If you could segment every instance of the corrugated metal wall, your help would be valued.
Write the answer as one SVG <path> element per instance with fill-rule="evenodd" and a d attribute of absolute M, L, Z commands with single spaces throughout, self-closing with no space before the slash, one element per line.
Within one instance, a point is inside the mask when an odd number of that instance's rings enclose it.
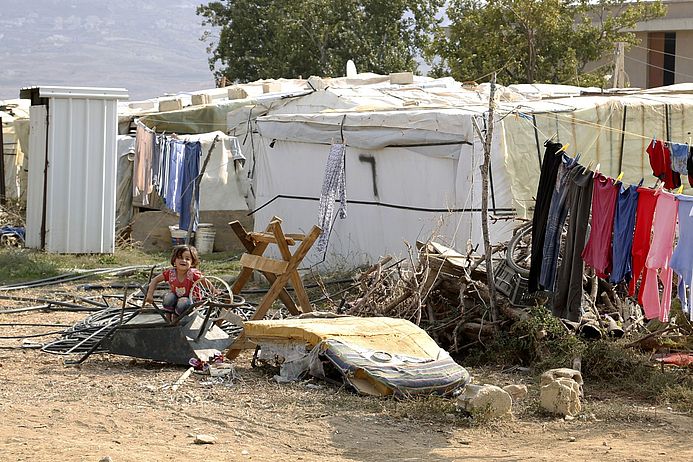
<path fill-rule="evenodd" d="M 46 120 L 47 108 L 44 104 L 30 107 L 30 137 L 29 141 L 30 151 L 28 155 L 28 177 L 25 245 L 30 248 L 41 248 L 41 231 L 43 203 L 44 181 L 43 182 L 46 157 L 46 131 L 47 127 Z"/>
<path fill-rule="evenodd" d="M 48 138 L 47 149 L 49 166 L 47 170 L 45 202 L 45 250 L 49 252 L 66 253 L 113 253 L 115 243 L 115 202 L 117 122 L 117 99 L 127 99 L 127 91 L 119 89 L 67 88 L 61 87 L 39 87 L 40 98 L 48 98 Z M 27 201 L 27 244 L 32 247 L 39 247 L 41 242 L 39 222 L 39 242 L 36 246 L 36 226 L 35 217 L 43 213 L 43 197 L 36 198 L 36 194 L 30 194 Z M 29 191 L 40 188 L 38 184 L 43 180 L 43 168 L 40 176 L 31 169 L 40 160 L 31 161 L 36 152 L 31 142 Z M 32 130 L 34 121 L 32 112 Z"/>

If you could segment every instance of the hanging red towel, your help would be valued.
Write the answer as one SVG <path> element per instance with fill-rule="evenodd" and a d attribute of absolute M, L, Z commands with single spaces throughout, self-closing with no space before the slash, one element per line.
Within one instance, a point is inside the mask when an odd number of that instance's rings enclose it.
<path fill-rule="evenodd" d="M 654 189 L 643 187 L 638 188 L 639 197 L 636 214 L 636 221 L 633 241 L 632 254 L 632 267 L 633 275 L 629 285 L 629 295 L 633 296 L 635 293 L 636 284 L 642 273 L 642 279 L 641 286 L 643 288 L 646 280 L 645 263 L 650 247 L 652 226 L 657 199 Z M 642 305 L 642 290 L 638 298 L 639 305 Z"/>

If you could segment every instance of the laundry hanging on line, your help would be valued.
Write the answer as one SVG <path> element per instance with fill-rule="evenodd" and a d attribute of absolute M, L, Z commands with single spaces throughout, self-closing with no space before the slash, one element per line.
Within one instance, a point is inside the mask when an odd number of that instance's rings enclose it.
<path fill-rule="evenodd" d="M 181 215 L 179 225 L 181 229 L 187 229 L 191 219 L 196 223 L 201 203 L 205 210 L 243 210 L 248 208 L 244 197 L 248 187 L 247 179 L 235 174 L 242 168 L 246 160 L 241 151 L 238 139 L 220 132 L 198 135 L 157 134 L 137 120 L 135 163 L 134 168 L 133 195 L 144 206 L 150 205 L 150 196 L 153 191 L 160 197 L 166 208 Z M 211 150 L 212 138 L 217 138 L 218 142 L 214 146 L 214 162 L 208 164 L 198 191 L 193 195 L 194 182 L 199 174 L 204 141 Z M 220 185 L 229 190 L 229 194 L 218 194 Z M 190 216 L 191 202 L 194 202 L 195 216 Z"/>
<path fill-rule="evenodd" d="M 693 237 L 686 240 L 680 237 L 674 250 L 677 217 L 682 217 L 681 233 L 693 233 L 693 219 L 689 216 L 693 208 L 693 197 L 680 194 L 672 194 L 660 188 L 675 184 L 674 168 L 681 169 L 680 158 L 676 166 L 665 156 L 670 144 L 650 142 L 647 149 L 653 172 L 662 182 L 659 188 L 653 189 L 635 185 L 626 185 L 597 171 L 593 172 L 563 152 L 561 144 L 545 142 L 546 150 L 537 192 L 533 229 L 532 254 L 529 285 L 531 289 L 534 276 L 537 289 L 554 292 L 553 311 L 556 316 L 575 321 L 581 319 L 583 290 L 582 281 L 585 264 L 594 268 L 597 275 L 616 283 L 628 283 L 629 296 L 636 296 L 647 317 L 668 321 L 671 301 L 672 273 L 676 272 L 679 278 L 678 296 L 682 301 L 684 311 L 693 319 L 693 245 L 687 244 Z M 561 241 L 565 250 L 560 266 L 555 268 Z M 567 220 L 568 234 L 561 239 L 561 231 Z M 659 292 L 660 280 L 664 288 L 661 298 Z M 671 148 L 680 152 L 681 148 Z"/>

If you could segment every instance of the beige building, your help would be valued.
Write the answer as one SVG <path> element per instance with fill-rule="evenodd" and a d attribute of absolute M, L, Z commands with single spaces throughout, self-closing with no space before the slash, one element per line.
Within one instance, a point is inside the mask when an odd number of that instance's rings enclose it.
<path fill-rule="evenodd" d="M 649 88 L 686 82 L 693 82 L 693 0 L 668 0 L 663 2 L 667 7 L 667 15 L 661 18 L 640 23 L 636 27 L 635 32 L 640 41 L 639 45 L 632 46 L 625 53 L 624 65 L 626 76 L 626 84 L 632 87 Z"/>

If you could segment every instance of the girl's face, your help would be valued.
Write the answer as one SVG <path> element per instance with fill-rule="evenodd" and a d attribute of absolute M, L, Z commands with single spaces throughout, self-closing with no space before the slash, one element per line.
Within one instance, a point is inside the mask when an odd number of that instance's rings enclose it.
<path fill-rule="evenodd" d="M 175 258 L 175 268 L 179 271 L 186 271 L 190 269 L 192 265 L 193 260 L 190 252 L 187 250 L 182 253 L 182 254 Z"/>

